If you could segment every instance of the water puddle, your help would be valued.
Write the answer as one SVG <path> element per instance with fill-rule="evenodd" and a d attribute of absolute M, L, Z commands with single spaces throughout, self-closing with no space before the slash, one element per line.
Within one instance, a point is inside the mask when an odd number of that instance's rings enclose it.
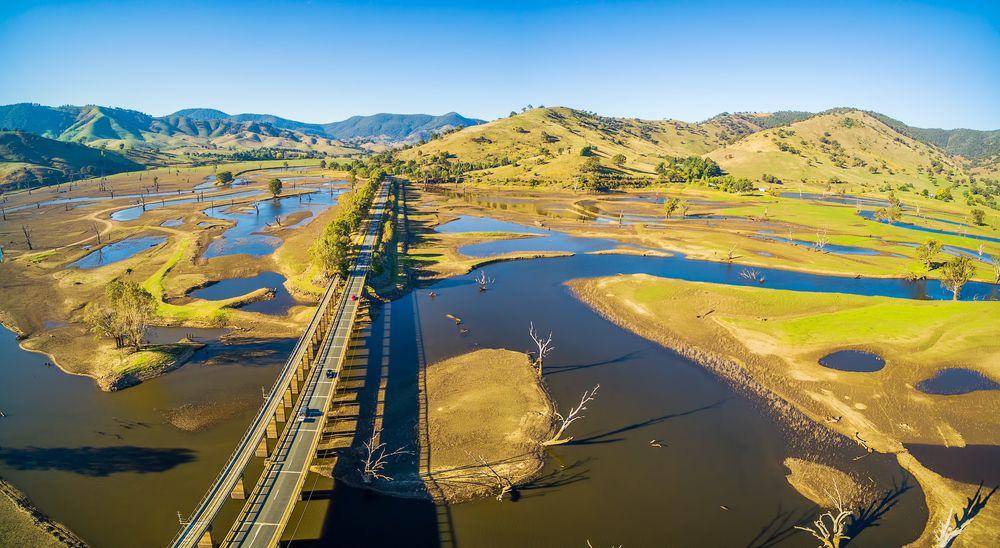
<path fill-rule="evenodd" d="M 853 246 L 830 244 L 824 244 L 822 251 L 836 254 L 870 256 L 886 256 L 898 258 L 907 258 L 904 255 L 868 248 Z M 816 243 L 808 241 L 790 238 L 774 236 L 761 236 L 753 238 L 767 241 L 771 241 L 789 244 L 818 250 Z"/>
<path fill-rule="evenodd" d="M 543 229 L 506 221 L 485 217 L 466 215 L 462 215 L 456 219 L 440 225 L 436 227 L 435 231 L 442 233 L 463 233 L 486 232 L 499 232 L 533 234 L 548 234 L 550 231 Z"/>
<path fill-rule="evenodd" d="M 161 227 L 174 227 L 181 226 L 184 222 L 184 220 L 180 218 L 176 219 L 169 219 L 165 221 L 160 224 Z"/>
<path fill-rule="evenodd" d="M 859 207 L 863 206 L 876 207 L 887 207 L 891 204 L 884 199 L 869 197 L 864 197 L 849 195 L 843 195 L 797 192 L 789 191 L 779 193 L 781 198 L 788 198 L 799 199 Z"/>
<path fill-rule="evenodd" d="M 947 235 L 962 237 L 984 241 L 1000 243 L 1000 237 L 994 237 L 933 228 L 900 221 L 893 222 L 885 221 L 879 221 L 875 219 L 875 212 L 871 210 L 858 211 L 858 215 L 867 220 L 885 224 L 906 229 L 936 234 Z"/>
<path fill-rule="evenodd" d="M 203 343 L 217 341 L 223 336 L 231 331 L 225 328 L 202 328 L 180 327 L 171 327 L 149 326 L 145 332 L 145 340 L 147 344 L 168 344 L 175 343 L 185 340 Z"/>
<path fill-rule="evenodd" d="M 144 206 L 140 205 L 116 211 L 110 215 L 111 219 L 119 222 L 132 221 L 140 218 L 144 212 L 166 207 L 187 204 L 202 201 L 208 204 L 215 202 L 222 204 L 234 200 L 262 194 L 260 191 L 250 190 L 231 194 L 201 197 L 197 196 L 176 200 L 166 200 L 147 202 Z"/>
<path fill-rule="evenodd" d="M 145 250 L 162 244 L 167 240 L 167 236 L 146 236 L 129 238 L 103 246 L 81 258 L 68 266 L 72 268 L 92 269 L 104 266 L 127 259 Z"/>
<path fill-rule="evenodd" d="M 204 210 L 205 214 L 214 219 L 234 222 L 235 224 L 209 245 L 204 254 L 204 258 L 208 258 L 238 254 L 245 254 L 253 256 L 263 256 L 271 254 L 281 244 L 281 239 L 263 232 L 290 215 L 301 212 L 309 213 L 305 218 L 282 228 L 287 229 L 299 228 L 308 224 L 318 215 L 336 203 L 343 191 L 331 188 L 327 191 L 303 194 L 276 199 L 256 201 L 257 209 L 250 205 L 241 205 L 236 208 L 228 207 L 217 207 Z"/>
<path fill-rule="evenodd" d="M 834 352 L 823 357 L 819 360 L 819 364 L 825 367 L 842 371 L 855 372 L 874 372 L 883 369 L 885 365 L 885 360 L 880 356 L 871 352 L 856 350 L 843 350 Z"/>
<path fill-rule="evenodd" d="M 261 288 L 268 288 L 274 290 L 274 298 L 260 301 L 241 306 L 241 310 L 271 315 L 283 315 L 293 306 L 300 303 L 289 293 L 284 284 L 286 278 L 278 273 L 267 271 L 250 278 L 233 278 L 220 281 L 191 292 L 188 296 L 208 300 L 224 300 L 245 295 Z"/>
<path fill-rule="evenodd" d="M 958 395 L 983 390 L 1000 390 L 1000 384 L 980 372 L 964 368 L 946 368 L 938 371 L 930 378 L 918 382 L 915 386 L 919 391 L 929 394 L 938 395 Z"/>

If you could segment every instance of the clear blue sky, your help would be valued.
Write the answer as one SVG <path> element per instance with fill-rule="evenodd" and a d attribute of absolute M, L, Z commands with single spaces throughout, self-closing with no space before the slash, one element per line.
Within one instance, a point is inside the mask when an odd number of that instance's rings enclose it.
<path fill-rule="evenodd" d="M 880 111 L 917 126 L 1000 129 L 1000 2 L 878 2 L 829 1 L 820 3 L 596 2 L 499 2 L 495 3 L 186 1 L 150 2 L 0 0 L 0 103 L 95 104 L 129 107 L 159 116 L 184 107 L 214 107 L 230 112 L 270 113 L 304 121 L 327 122 L 358 114 L 389 112 L 441 114 L 450 110 L 490 120 L 527 104 L 566 105 L 610 115 L 699 121 L 722 111 L 819 110 L 837 106 L 853 106 Z"/>

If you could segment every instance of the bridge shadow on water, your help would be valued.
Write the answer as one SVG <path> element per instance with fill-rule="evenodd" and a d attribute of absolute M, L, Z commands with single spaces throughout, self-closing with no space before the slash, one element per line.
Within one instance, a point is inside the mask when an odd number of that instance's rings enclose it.
<path fill-rule="evenodd" d="M 365 444 L 376 429 L 381 428 L 380 440 L 389 452 L 401 448 L 407 452 L 389 463 L 385 472 L 397 482 L 413 486 L 412 497 L 406 498 L 385 495 L 337 481 L 331 489 L 307 494 L 308 499 L 328 499 L 318 538 L 289 541 L 286 546 L 392 546 L 433 547 L 452 544 L 449 508 L 431 501 L 421 483 L 430 456 L 420 448 L 426 446 L 425 409 L 420 390 L 421 370 L 424 364 L 420 339 L 418 314 L 414 295 L 410 294 L 388 305 L 373 307 L 370 331 L 365 340 L 367 355 L 363 360 L 363 384 L 356 387 L 357 425 L 349 447 L 342 449 L 333 474 L 339 477 L 357 477 L 357 461 L 351 457 L 365 454 Z"/>
<path fill-rule="evenodd" d="M 87 446 L 74 448 L 60 447 L 0 448 L 0 460 L 10 467 L 19 470 L 58 470 L 88 476 L 102 477 L 118 473 L 153 473 L 162 472 L 195 460 L 194 450 L 182 448 L 150 448 L 131 446 L 92 447 Z"/>

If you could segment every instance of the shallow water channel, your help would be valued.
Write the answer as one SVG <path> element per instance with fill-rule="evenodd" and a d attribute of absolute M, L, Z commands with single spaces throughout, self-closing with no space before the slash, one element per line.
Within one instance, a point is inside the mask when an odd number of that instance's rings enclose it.
<path fill-rule="evenodd" d="M 252 205 L 224 206 L 215 207 L 204 210 L 205 214 L 214 219 L 229 221 L 236 223 L 209 245 L 204 254 L 205 258 L 237 254 L 246 254 L 254 256 L 262 256 L 271 254 L 281 243 L 280 238 L 262 232 L 270 227 L 277 228 L 277 224 L 290 215 L 302 212 L 309 214 L 295 223 L 282 225 L 282 229 L 292 229 L 304 226 L 310 222 L 319 214 L 335 204 L 345 189 L 331 187 L 330 189 L 274 199 L 256 201 L 256 209 Z"/>

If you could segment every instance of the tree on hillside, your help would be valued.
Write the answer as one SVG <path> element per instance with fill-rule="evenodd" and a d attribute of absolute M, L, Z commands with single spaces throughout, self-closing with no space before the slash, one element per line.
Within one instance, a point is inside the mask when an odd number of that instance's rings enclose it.
<path fill-rule="evenodd" d="M 21 227 L 24 237 L 28 251 L 33 250 L 33 246 L 31 237 L 32 231 L 27 225 L 22 224 Z"/>
<path fill-rule="evenodd" d="M 586 145 L 581 148 L 580 152 L 580 156 L 589 157 L 593 155 L 595 148 L 591 145 Z"/>
<path fill-rule="evenodd" d="M 919 259 L 923 264 L 926 270 L 930 270 L 933 264 L 933 260 L 938 253 L 942 250 L 942 244 L 934 239 L 930 239 L 918 248 L 917 255 Z"/>
<path fill-rule="evenodd" d="M 612 161 L 615 166 L 620 168 L 623 167 L 626 161 L 626 157 L 620 153 L 613 156 Z"/>
<path fill-rule="evenodd" d="M 975 272 L 975 267 L 971 258 L 964 256 L 958 256 L 946 262 L 942 268 L 942 285 L 953 293 L 953 300 L 957 300 L 961 290 L 965 283 L 971 279 Z"/>
<path fill-rule="evenodd" d="M 231 183 L 234 179 L 233 174 L 229 171 L 223 171 L 218 173 L 217 172 L 216 180 L 218 185 L 226 185 Z"/>
<path fill-rule="evenodd" d="M 320 161 L 320 168 L 323 169 L 324 169 L 327 167 L 327 163 L 325 159 Z"/>
<path fill-rule="evenodd" d="M 970 211 L 972 220 L 975 225 L 981 226 L 985 225 L 985 211 L 979 208 L 975 208 Z"/>
<path fill-rule="evenodd" d="M 675 211 L 680 207 L 680 199 L 676 198 L 669 198 L 664 205 L 666 218 L 670 218 Z"/>
<path fill-rule="evenodd" d="M 117 348 L 130 347 L 137 351 L 141 348 L 148 321 L 155 309 L 155 301 L 152 295 L 137 283 L 119 279 L 111 282 L 105 288 L 105 298 L 103 303 L 89 303 L 85 310 L 85 316 L 93 331 L 114 339 Z"/>
<path fill-rule="evenodd" d="M 281 179 L 277 178 L 272 178 L 268 183 L 268 189 L 272 196 L 272 197 L 277 198 L 281 194 L 283 186 Z"/>

